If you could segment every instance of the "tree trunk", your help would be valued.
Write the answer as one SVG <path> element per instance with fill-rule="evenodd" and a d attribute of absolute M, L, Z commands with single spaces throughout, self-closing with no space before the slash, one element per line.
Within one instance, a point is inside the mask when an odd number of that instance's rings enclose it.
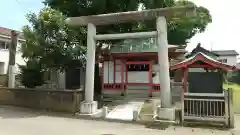
<path fill-rule="evenodd" d="M 95 64 L 95 68 L 94 81 L 94 100 L 97 101 L 98 101 L 98 108 L 101 108 L 103 104 L 102 97 L 102 92 L 101 81 L 99 69 L 99 64 L 97 64 L 99 63 Z"/>
<path fill-rule="evenodd" d="M 99 67 L 99 56 L 101 55 L 102 49 L 102 45 L 101 42 L 97 48 L 95 57 L 96 61 L 95 65 L 94 78 L 94 100 L 97 101 L 98 101 L 98 108 L 101 108 L 102 106 L 102 90 L 101 81 Z"/>
<path fill-rule="evenodd" d="M 94 92 L 97 94 L 101 94 L 101 81 L 100 77 L 99 64 L 95 64 L 95 70 L 94 85 Z"/>

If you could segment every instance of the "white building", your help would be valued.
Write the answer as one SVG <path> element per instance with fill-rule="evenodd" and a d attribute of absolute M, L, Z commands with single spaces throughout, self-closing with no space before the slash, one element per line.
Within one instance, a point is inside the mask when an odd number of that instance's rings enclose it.
<path fill-rule="evenodd" d="M 11 34 L 11 30 L 6 28 L 0 27 L 0 75 L 3 75 L 7 73 L 8 64 L 9 60 L 9 50 L 8 50 L 10 43 Z M 21 57 L 21 53 L 20 49 L 21 45 L 24 41 L 22 34 L 22 33 L 18 32 L 20 33 L 18 37 L 17 51 L 16 54 L 16 73 L 20 72 L 19 71 L 18 65 L 24 65 L 25 63 L 24 59 Z"/>
<path fill-rule="evenodd" d="M 237 63 L 237 57 L 239 54 L 234 50 L 216 50 L 210 51 L 200 46 L 202 45 L 199 43 L 196 48 L 195 48 L 186 56 L 188 57 L 192 56 L 197 53 L 200 52 L 201 52 L 221 62 L 225 64 L 232 65 L 230 66 L 235 66 Z"/>
<path fill-rule="evenodd" d="M 234 50 L 220 50 L 216 51 L 211 51 L 219 55 L 217 59 L 221 62 L 229 65 L 235 66 L 237 63 L 237 57 L 239 54 Z"/>

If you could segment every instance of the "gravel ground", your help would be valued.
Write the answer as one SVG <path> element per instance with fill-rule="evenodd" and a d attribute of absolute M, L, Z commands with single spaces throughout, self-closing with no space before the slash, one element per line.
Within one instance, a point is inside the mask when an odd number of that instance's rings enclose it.
<path fill-rule="evenodd" d="M 86 120 L 77 119 L 71 118 L 61 117 L 46 115 L 46 113 L 38 113 L 23 109 L 1 106 L 0 107 L 0 135 L 44 135 L 42 134 L 49 135 L 108 135 L 158 135 L 162 134 L 167 135 L 181 135 L 179 134 L 188 135 L 232 135 L 230 134 L 240 135 L 240 126 L 238 128 L 238 124 L 240 125 L 240 116 L 235 119 L 237 126 L 233 131 L 225 131 L 209 129 L 194 128 L 180 127 L 168 127 L 167 129 L 163 130 L 146 128 L 146 126 L 129 124 L 115 123 Z"/>

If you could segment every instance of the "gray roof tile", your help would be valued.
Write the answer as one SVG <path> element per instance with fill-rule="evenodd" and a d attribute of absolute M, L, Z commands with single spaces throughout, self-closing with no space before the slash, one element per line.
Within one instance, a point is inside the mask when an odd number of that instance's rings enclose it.
<path fill-rule="evenodd" d="M 235 56 L 240 54 L 238 53 L 234 50 L 218 50 L 214 51 L 211 51 L 221 56 Z"/>

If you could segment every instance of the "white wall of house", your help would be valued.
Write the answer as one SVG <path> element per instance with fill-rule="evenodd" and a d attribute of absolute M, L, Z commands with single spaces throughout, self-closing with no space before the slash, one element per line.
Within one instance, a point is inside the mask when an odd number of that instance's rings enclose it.
<path fill-rule="evenodd" d="M 156 75 L 152 78 L 153 80 L 153 84 L 159 84 L 159 72 L 160 68 L 159 70 L 159 64 L 155 64 L 153 65 L 152 66 L 152 71 L 156 73 Z"/>
<path fill-rule="evenodd" d="M 114 63 L 111 61 L 107 61 L 105 62 L 104 63 L 104 67 L 103 68 L 104 72 L 103 79 L 104 77 L 103 82 L 106 83 L 113 83 L 114 73 L 113 75 L 114 69 Z M 119 76 L 120 77 L 115 77 L 117 78 L 121 77 Z"/>
<path fill-rule="evenodd" d="M 149 83 L 149 72 L 147 71 L 132 71 L 128 72 L 128 83 Z"/>
<path fill-rule="evenodd" d="M 6 44 L 5 48 L 3 45 L 0 45 L 0 75 L 6 74 L 7 72 L 8 65 L 9 59 L 9 50 L 7 48 L 9 47 L 6 47 L 10 44 L 10 40 L 8 39 L 6 39 L 0 38 L 0 44 L 4 42 L 6 43 Z M 22 55 L 20 51 L 21 43 L 19 42 L 17 46 L 16 59 L 16 69 L 15 73 L 18 74 L 20 70 L 19 69 L 18 65 L 25 65 L 25 61 L 24 60 L 21 56 Z"/>
<path fill-rule="evenodd" d="M 219 60 L 224 63 L 228 64 L 229 65 L 235 66 L 237 63 L 237 56 L 219 56 L 218 59 Z"/>

